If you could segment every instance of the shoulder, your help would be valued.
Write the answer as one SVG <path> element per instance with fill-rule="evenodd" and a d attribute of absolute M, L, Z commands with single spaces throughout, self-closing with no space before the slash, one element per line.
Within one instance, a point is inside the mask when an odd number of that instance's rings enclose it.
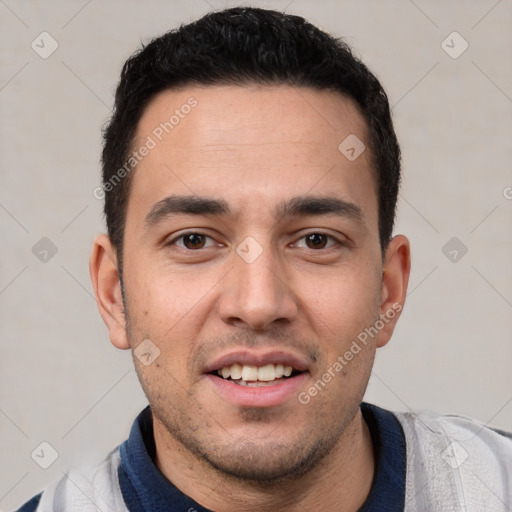
<path fill-rule="evenodd" d="M 512 434 L 494 429 L 470 418 L 458 416 L 436 416 L 429 413 L 395 413 L 403 428 L 406 440 L 407 464 L 407 493 L 412 501 L 420 500 L 417 505 L 426 506 L 425 510 L 460 510 L 461 503 L 469 510 L 504 510 L 502 505 L 512 506 L 512 492 L 509 479 L 512 472 Z"/>
<path fill-rule="evenodd" d="M 43 493 L 39 493 L 39 494 L 35 496 L 15 511 L 18 512 L 34 512 L 36 511 L 40 501 L 42 494 Z"/>
<path fill-rule="evenodd" d="M 68 512 L 90 512 L 99 510 L 115 510 L 121 512 L 127 511 L 119 485 L 118 470 L 120 459 L 119 447 L 109 453 L 100 464 L 93 466 L 85 466 L 73 470 L 65 474 L 62 478 L 46 488 L 39 494 L 23 505 L 17 512 L 37 512 L 42 511 L 46 512 L 66 510 Z"/>
<path fill-rule="evenodd" d="M 430 413 L 394 413 L 402 425 L 407 440 L 411 442 L 426 441 L 443 450 L 442 457 L 446 459 L 450 459 L 451 465 L 455 465 L 454 457 L 459 464 L 463 464 L 462 459 L 482 460 L 482 458 L 510 465 L 512 461 L 512 433 L 490 428 L 486 425 L 468 417 L 451 415 L 443 416 L 436 416 Z M 444 450 L 450 447 L 453 449 Z"/>

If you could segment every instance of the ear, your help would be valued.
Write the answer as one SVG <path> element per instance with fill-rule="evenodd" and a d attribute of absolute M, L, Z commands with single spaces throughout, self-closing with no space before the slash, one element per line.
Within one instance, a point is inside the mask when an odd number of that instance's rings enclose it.
<path fill-rule="evenodd" d="M 114 346 L 120 349 L 129 349 L 130 347 L 126 330 L 126 323 L 119 276 L 117 264 L 117 257 L 116 252 L 109 238 L 106 234 L 101 234 L 95 239 L 90 261 L 90 273 L 92 282 L 99 311 L 108 329 L 111 342 Z"/>
<path fill-rule="evenodd" d="M 376 344 L 379 347 L 385 346 L 390 339 L 402 310 L 406 296 L 411 264 L 410 253 L 410 247 L 408 239 L 402 235 L 397 235 L 390 242 L 386 251 L 383 268 L 381 296 L 380 317 L 384 326 L 380 329 Z"/>

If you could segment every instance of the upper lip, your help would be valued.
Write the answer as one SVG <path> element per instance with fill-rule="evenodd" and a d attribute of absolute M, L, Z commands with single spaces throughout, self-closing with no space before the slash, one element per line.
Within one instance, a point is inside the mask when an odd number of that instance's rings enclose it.
<path fill-rule="evenodd" d="M 301 371 L 307 371 L 309 366 L 306 358 L 297 355 L 284 350 L 278 350 L 274 349 L 270 351 L 258 352 L 238 349 L 238 350 L 227 353 L 217 357 L 210 362 L 206 364 L 204 372 L 209 373 L 219 370 L 223 368 L 237 363 L 243 365 L 249 365 L 261 367 L 270 364 L 281 364 L 285 366 L 291 366 L 294 370 Z"/>

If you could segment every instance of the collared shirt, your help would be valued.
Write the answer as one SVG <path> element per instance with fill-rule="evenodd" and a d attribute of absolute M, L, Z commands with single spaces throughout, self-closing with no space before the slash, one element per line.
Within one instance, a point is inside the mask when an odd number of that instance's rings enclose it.
<path fill-rule="evenodd" d="M 130 512 L 164 512 L 181 511 L 208 512 L 208 510 L 183 493 L 168 480 L 164 476 L 154 463 L 156 451 L 153 433 L 153 427 L 151 411 L 148 405 L 139 415 L 133 423 L 129 437 L 120 447 L 121 461 L 118 468 L 118 476 L 123 498 Z M 372 405 L 364 403 L 360 407 L 371 434 L 375 456 L 375 473 L 369 496 L 358 512 L 383 511 L 391 512 L 404 510 L 405 495 L 406 449 L 404 433 L 401 425 L 393 413 Z M 18 512 L 35 512 L 39 500 L 40 494 L 24 505 Z"/>

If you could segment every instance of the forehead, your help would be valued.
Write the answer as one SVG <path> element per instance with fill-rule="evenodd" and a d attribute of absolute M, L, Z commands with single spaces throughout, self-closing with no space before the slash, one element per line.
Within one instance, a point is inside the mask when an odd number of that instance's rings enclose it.
<path fill-rule="evenodd" d="M 164 91 L 155 97 L 145 110 L 137 128 L 133 149 L 150 148 L 138 162 L 134 173 L 129 207 L 148 209 L 157 201 L 172 194 L 192 194 L 222 197 L 235 207 L 246 208 L 251 204 L 262 206 L 284 201 L 287 197 L 313 193 L 317 195 L 337 193 L 340 198 L 356 202 L 367 215 L 376 216 L 377 199 L 369 151 L 365 149 L 356 160 L 350 151 L 352 147 L 358 152 L 367 145 L 366 125 L 355 103 L 338 93 L 286 86 L 252 86 L 224 86 L 188 87 Z"/>

